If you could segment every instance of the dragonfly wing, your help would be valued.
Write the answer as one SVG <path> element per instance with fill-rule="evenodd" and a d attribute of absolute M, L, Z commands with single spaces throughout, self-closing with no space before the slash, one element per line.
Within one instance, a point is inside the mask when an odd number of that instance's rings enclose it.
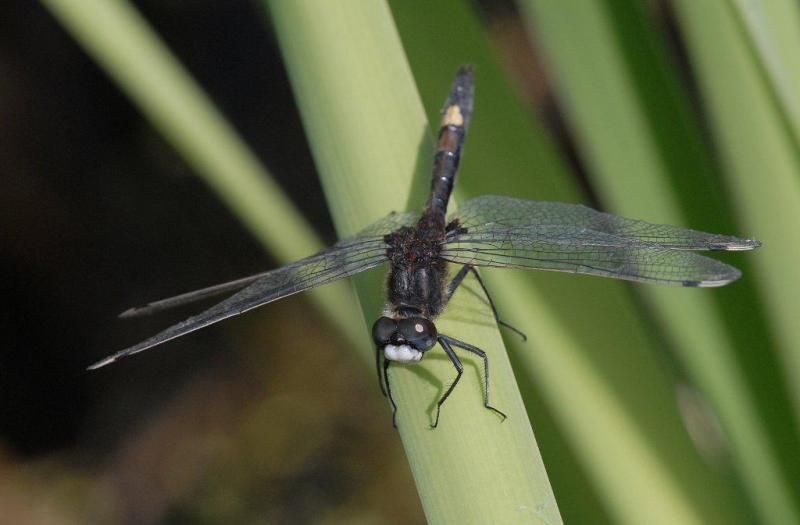
<path fill-rule="evenodd" d="M 675 226 L 655 224 L 604 213 L 582 205 L 558 202 L 536 201 L 493 195 L 484 195 L 467 201 L 450 217 L 473 233 L 479 233 L 502 227 L 522 229 L 550 226 L 572 227 L 576 230 L 589 230 L 661 246 L 673 250 L 714 250 L 733 251 L 754 249 L 761 244 L 755 240 L 703 232 Z"/>
<path fill-rule="evenodd" d="M 251 284 L 229 298 L 202 312 L 170 327 L 140 343 L 116 353 L 92 365 L 88 369 L 96 369 L 127 356 L 146 350 L 160 344 L 260 306 L 296 293 L 374 268 L 386 260 L 385 252 L 386 248 L 382 235 L 360 236 L 338 243 L 332 247 L 309 257 L 265 273 Z M 380 221 L 371 229 L 380 229 Z M 394 222 L 390 221 L 384 226 L 390 226 Z"/>
<path fill-rule="evenodd" d="M 151 302 L 145 305 L 131 308 L 121 313 L 119 318 L 131 318 L 154 314 L 158 312 L 192 303 L 241 289 L 266 276 L 271 272 L 263 272 L 257 274 L 171 297 Z M 389 233 L 400 227 L 413 225 L 419 218 L 419 213 L 392 213 L 371 225 L 356 235 L 360 238 L 379 237 Z"/>
<path fill-rule="evenodd" d="M 478 266 L 505 267 L 551 270 L 595 275 L 628 280 L 680 286 L 698 286 L 705 287 L 720 286 L 738 279 L 741 274 L 736 268 L 715 260 L 692 252 L 667 248 L 662 245 L 571 226 L 505 226 L 495 223 L 465 231 L 451 231 L 440 255 L 449 262 Z"/>
<path fill-rule="evenodd" d="M 261 278 L 266 276 L 270 272 L 263 272 L 253 275 L 223 283 L 171 297 L 151 302 L 145 305 L 131 308 L 119 314 L 118 318 L 129 318 L 150 315 L 158 312 L 203 300 L 208 298 L 242 289 Z"/>

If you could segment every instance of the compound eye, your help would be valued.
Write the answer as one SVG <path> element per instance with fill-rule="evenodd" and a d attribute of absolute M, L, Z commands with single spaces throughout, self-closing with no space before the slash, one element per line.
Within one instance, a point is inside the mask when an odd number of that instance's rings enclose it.
<path fill-rule="evenodd" d="M 415 348 L 421 351 L 426 351 L 435 345 L 438 333 L 434 324 L 428 319 L 420 317 L 401 319 L 398 324 L 398 330 L 401 337 L 407 342 Z"/>
<path fill-rule="evenodd" d="M 377 346 L 384 346 L 390 342 L 392 337 L 397 332 L 397 322 L 394 320 L 387 317 L 380 317 L 374 324 L 372 330 L 372 336 L 374 341 Z"/>

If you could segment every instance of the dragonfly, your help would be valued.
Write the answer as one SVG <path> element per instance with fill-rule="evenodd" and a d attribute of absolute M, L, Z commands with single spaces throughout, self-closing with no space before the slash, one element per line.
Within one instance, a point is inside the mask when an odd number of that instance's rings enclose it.
<path fill-rule="evenodd" d="M 500 318 L 494 303 L 476 268 L 483 267 L 533 269 L 586 274 L 624 280 L 687 287 L 715 287 L 729 284 L 741 276 L 740 270 L 714 259 L 700 255 L 696 251 L 738 251 L 758 248 L 759 241 L 624 218 L 578 204 L 528 200 L 506 196 L 484 195 L 467 200 L 456 212 L 446 215 L 473 109 L 474 75 L 472 66 L 460 66 L 443 107 L 433 163 L 431 192 L 422 212 L 392 213 L 355 235 L 306 258 L 266 272 L 154 302 L 123 312 L 120 317 L 142 316 L 228 292 L 237 292 L 206 310 L 91 365 L 89 369 L 98 368 L 282 298 L 388 264 L 385 308 L 371 329 L 376 351 L 376 368 L 380 390 L 390 401 L 394 426 L 398 408 L 391 390 L 389 368 L 392 363 L 411 364 L 419 362 L 438 343 L 456 370 L 455 379 L 437 401 L 432 427 L 438 426 L 441 408 L 463 376 L 463 365 L 456 349 L 475 355 L 483 362 L 483 405 L 505 420 L 505 414 L 490 404 L 489 358 L 484 350 L 437 330 L 435 322 L 468 274 L 477 279 L 498 324 L 526 336 Z M 455 275 L 449 280 L 449 265 L 461 266 Z"/>

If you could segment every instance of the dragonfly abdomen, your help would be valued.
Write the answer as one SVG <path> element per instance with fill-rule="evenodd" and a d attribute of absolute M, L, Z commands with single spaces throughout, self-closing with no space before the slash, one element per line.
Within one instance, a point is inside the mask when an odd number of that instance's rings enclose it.
<path fill-rule="evenodd" d="M 453 187 L 460 160 L 463 142 L 472 112 L 474 90 L 473 83 L 473 72 L 471 67 L 462 66 L 458 71 L 453 85 L 443 108 L 434 161 L 431 194 L 425 210 L 425 215 L 435 219 L 439 228 L 443 228 L 447 206 Z"/>

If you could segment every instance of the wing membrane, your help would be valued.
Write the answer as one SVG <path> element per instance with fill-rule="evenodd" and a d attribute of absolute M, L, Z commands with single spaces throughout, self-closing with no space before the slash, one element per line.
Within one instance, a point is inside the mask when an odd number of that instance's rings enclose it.
<path fill-rule="evenodd" d="M 667 248 L 662 245 L 571 226 L 530 226 L 514 227 L 488 223 L 462 233 L 452 233 L 443 247 L 441 257 L 451 262 L 476 266 L 505 267 L 551 270 L 596 275 L 628 280 L 683 286 L 720 286 L 738 279 L 741 274 L 736 268 L 692 252 Z"/>
<path fill-rule="evenodd" d="M 144 316 L 191 303 L 242 289 L 272 272 L 263 272 L 254 275 L 196 290 L 175 296 L 151 302 L 145 305 L 131 308 L 121 313 L 120 318 L 130 318 Z M 380 237 L 398 228 L 414 224 L 419 218 L 419 213 L 407 212 L 409 213 L 393 213 L 372 224 L 357 235 L 358 238 Z"/>
<path fill-rule="evenodd" d="M 222 294 L 242 289 L 261 278 L 266 276 L 270 272 L 263 272 L 253 275 L 223 283 L 171 297 L 151 302 L 143 306 L 135 307 L 129 309 L 119 314 L 119 318 L 126 318 L 138 317 L 148 315 L 169 309 L 199 301 Z"/>
<path fill-rule="evenodd" d="M 265 273 L 251 284 L 234 295 L 197 315 L 191 317 L 166 329 L 152 337 L 108 357 L 88 367 L 94 369 L 104 366 L 122 358 L 145 350 L 160 344 L 260 306 L 319 285 L 323 285 L 377 266 L 386 260 L 385 253 L 386 246 L 381 235 L 359 237 L 341 242 L 319 253 L 282 267 Z M 380 229 L 380 222 L 370 228 L 371 232 Z"/>
<path fill-rule="evenodd" d="M 518 231 L 534 231 L 542 226 L 555 227 L 571 227 L 576 231 L 588 230 L 613 235 L 622 239 L 631 239 L 673 250 L 722 250 L 727 251 L 750 250 L 761 245 L 758 241 L 731 236 L 708 233 L 675 226 L 654 224 L 639 220 L 629 219 L 597 211 L 582 205 L 556 202 L 534 201 L 494 195 L 486 195 L 467 200 L 450 219 L 456 219 L 472 233 L 488 234 L 493 231 L 512 228 Z"/>

